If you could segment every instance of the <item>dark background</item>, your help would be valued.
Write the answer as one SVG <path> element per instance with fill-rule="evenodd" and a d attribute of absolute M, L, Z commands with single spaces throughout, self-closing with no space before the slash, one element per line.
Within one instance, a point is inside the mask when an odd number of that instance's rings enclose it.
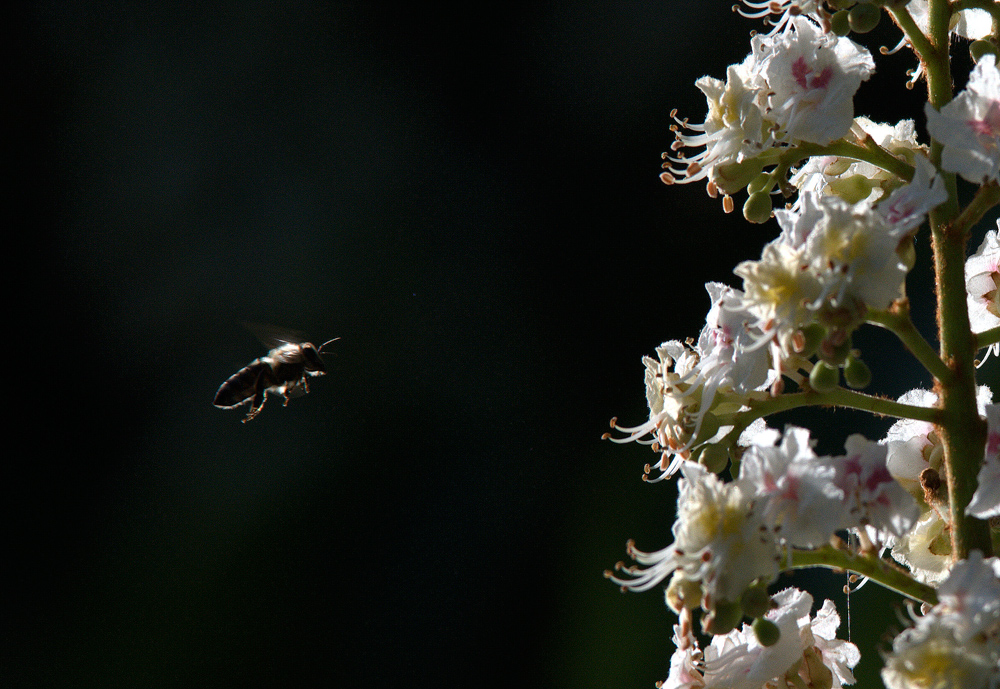
<path fill-rule="evenodd" d="M 754 22 L 733 17 L 726 2 L 572 2 L 379 7 L 367 2 L 32 3 L 15 41 L 26 49 L 15 80 L 24 120 L 11 139 L 29 146 L 13 201 L 28 212 L 21 231 L 33 248 L 13 253 L 12 268 L 23 270 L 9 318 L 28 332 L 13 359 L 16 436 L 31 440 L 8 458 L 12 540 L 3 663 L 7 686 L 115 687 L 238 686 L 459 686 L 497 681 L 532 687 L 649 687 L 667 674 L 672 620 L 657 592 L 622 596 L 601 574 L 623 556 L 627 537 L 652 550 L 671 541 L 674 485 L 640 482 L 647 449 L 600 442 L 612 414 L 631 424 L 645 419 L 641 358 L 663 340 L 698 336 L 707 309 L 706 280 L 740 284 L 730 271 L 778 232 L 725 214 L 700 186 L 666 188 L 657 178 L 673 107 L 700 122 L 706 106 L 693 81 L 743 59 Z M 244 319 L 304 330 L 316 343 L 337 336 L 327 375 L 285 409 L 273 399 L 254 422 L 210 406 L 218 384 L 265 350 L 240 324 Z M 877 668 L 873 644 L 893 615 L 894 599 L 869 586 L 852 596 L 854 637 Z M 875 333 L 861 343 L 874 367 L 883 349 L 900 365 L 876 376 L 879 392 L 895 396 L 926 380 L 892 340 Z M 820 450 L 836 453 L 850 428 L 878 438 L 888 425 L 841 412 L 824 416 Z M 882 120 L 899 119 L 901 100 L 880 98 L 879 75 L 860 110 Z M 813 595 L 834 597 L 843 615 L 842 577 L 821 571 Z M 883 81 L 897 92 L 911 57 L 898 56 Z M 930 308 L 914 294 L 929 332 Z M 880 624 L 867 633 L 856 611 Z M 927 286 L 924 264 L 910 278 Z"/>

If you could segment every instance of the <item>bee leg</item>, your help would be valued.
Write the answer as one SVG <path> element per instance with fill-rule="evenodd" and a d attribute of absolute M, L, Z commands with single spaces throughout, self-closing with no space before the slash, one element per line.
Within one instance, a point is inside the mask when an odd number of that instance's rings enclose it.
<path fill-rule="evenodd" d="M 258 376 L 255 386 L 255 394 L 251 403 L 250 409 L 247 415 L 242 421 L 244 423 L 256 417 L 261 411 L 266 400 L 267 383 L 264 374 L 263 370 Z"/>

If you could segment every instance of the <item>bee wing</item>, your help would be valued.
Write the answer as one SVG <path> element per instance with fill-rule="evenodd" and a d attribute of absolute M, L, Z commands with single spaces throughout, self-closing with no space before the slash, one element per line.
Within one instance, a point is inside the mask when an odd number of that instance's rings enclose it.
<path fill-rule="evenodd" d="M 266 324 L 244 321 L 243 325 L 252 333 L 270 350 L 286 344 L 299 344 L 307 341 L 303 332 Z"/>

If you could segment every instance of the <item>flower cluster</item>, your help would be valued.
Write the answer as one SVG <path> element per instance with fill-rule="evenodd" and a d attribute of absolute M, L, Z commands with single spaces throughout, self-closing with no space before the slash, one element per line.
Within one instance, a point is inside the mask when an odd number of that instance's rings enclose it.
<path fill-rule="evenodd" d="M 835 637 L 840 618 L 829 600 L 812 616 L 813 597 L 795 589 L 767 592 L 782 571 L 811 565 L 850 570 L 925 604 L 884 655 L 883 679 L 887 687 L 1000 687 L 1000 561 L 988 555 L 1000 545 L 1000 406 L 976 379 L 980 349 L 1000 355 L 1000 218 L 987 233 L 975 227 L 985 217 L 992 227 L 1000 199 L 1000 7 L 981 1 L 744 0 L 739 15 L 768 21 L 769 31 L 751 36 L 749 56 L 728 68 L 725 81 L 705 75 L 695 83 L 709 104 L 703 124 L 674 117 L 674 139 L 660 175 L 667 184 L 706 181 L 710 195 L 724 194 L 723 209 L 732 210 L 732 195 L 746 188 L 745 218 L 759 225 L 775 219 L 778 232 L 756 259 L 742 261 L 733 271 L 742 284 L 707 283 L 711 305 L 698 338 L 666 341 L 644 360 L 648 419 L 632 427 L 612 422 L 611 441 L 649 444 L 660 458 L 643 472 L 649 482 L 680 474 L 672 544 L 647 553 L 628 542 L 633 565 L 619 564 L 605 575 L 623 590 L 644 591 L 665 584 L 666 605 L 678 615 L 667 689 L 838 687 L 852 683 L 859 649 Z M 881 124 L 855 114 L 854 96 L 875 71 L 871 52 L 847 36 L 873 29 L 884 10 L 904 33 L 899 45 L 912 47 L 921 62 L 911 81 L 927 78 L 929 101 L 923 111 L 930 140 L 921 143 L 915 119 Z M 821 455 L 809 430 L 788 424 L 782 432 L 766 426 L 766 416 L 806 406 L 852 408 L 898 419 L 879 442 L 849 434 L 842 454 Z M 855 333 L 868 324 L 888 329 L 935 381 L 894 399 L 861 393 L 875 378 L 854 347 Z M 911 319 L 906 280 L 926 240 L 934 253 L 939 349 L 926 340 Z M 969 49 L 975 64 L 964 87 L 951 98 L 950 57 L 934 47 L 955 38 L 975 40 Z M 695 615 L 712 641 L 701 645 L 694 635 Z M 961 263 L 970 234 L 979 249 Z"/>
<path fill-rule="evenodd" d="M 888 689 L 909 689 L 913 687 L 996 687 L 1000 682 L 1000 560 L 995 558 L 984 559 L 979 551 L 973 551 L 967 560 L 956 563 L 938 590 L 939 602 L 926 615 L 915 617 L 913 626 L 896 637 L 881 674 Z"/>
<path fill-rule="evenodd" d="M 672 155 L 666 154 L 665 172 L 660 177 L 666 182 L 690 182 L 706 178 L 714 185 L 728 192 L 747 185 L 736 181 L 760 171 L 771 159 L 769 155 L 783 147 L 800 142 L 826 144 L 847 134 L 853 123 L 853 94 L 875 69 L 870 52 L 849 39 L 823 32 L 818 24 L 804 16 L 795 16 L 782 23 L 782 30 L 754 37 L 751 54 L 740 64 L 729 67 L 726 82 L 706 76 L 695 83 L 708 99 L 709 114 L 701 125 L 679 120 Z M 677 152 L 683 149 L 701 147 L 705 149 L 691 158 Z"/>

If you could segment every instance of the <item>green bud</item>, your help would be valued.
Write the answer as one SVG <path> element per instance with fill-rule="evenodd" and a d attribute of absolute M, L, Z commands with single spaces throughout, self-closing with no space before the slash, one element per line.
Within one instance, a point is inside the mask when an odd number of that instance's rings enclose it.
<path fill-rule="evenodd" d="M 973 60 L 977 63 L 986 55 L 991 54 L 996 55 L 1000 55 L 997 45 L 988 40 L 979 39 L 971 43 L 969 49 Z"/>
<path fill-rule="evenodd" d="M 764 647 L 770 647 L 777 643 L 780 639 L 780 631 L 775 623 L 764 618 L 756 618 L 752 624 L 753 631 L 759 643 Z"/>
<path fill-rule="evenodd" d="M 729 462 L 729 456 L 728 449 L 724 446 L 717 443 L 712 443 L 704 445 L 700 448 L 697 456 L 697 462 L 713 473 L 721 473 L 727 466 Z"/>
<path fill-rule="evenodd" d="M 793 345 L 795 353 L 803 357 L 809 358 L 813 353 L 815 353 L 826 334 L 826 329 L 820 324 L 814 323 L 802 328 L 800 331 L 802 338 L 795 337 L 793 341 Z"/>
<path fill-rule="evenodd" d="M 738 602 L 720 601 L 703 618 L 702 624 L 705 634 L 720 635 L 727 634 L 739 624 L 743 617 L 742 609 Z"/>
<path fill-rule="evenodd" d="M 738 163 L 733 163 L 717 166 L 713 170 L 711 179 L 721 191 L 727 194 L 735 194 L 748 185 L 753 179 L 759 175 L 763 168 L 763 162 L 756 158 L 751 158 Z"/>
<path fill-rule="evenodd" d="M 682 609 L 693 610 L 699 606 L 704 593 L 700 582 L 686 578 L 681 571 L 677 570 L 673 575 L 665 591 L 666 604 L 676 613 L 680 613 Z"/>
<path fill-rule="evenodd" d="M 857 0 L 827 0 L 827 4 L 835 10 L 839 10 L 848 9 L 855 5 Z"/>
<path fill-rule="evenodd" d="M 768 593 L 766 583 L 758 582 L 745 590 L 741 595 L 741 604 L 744 611 L 749 617 L 759 618 L 772 609 L 772 601 L 771 597 Z"/>
<path fill-rule="evenodd" d="M 703 442 L 713 437 L 719 431 L 720 424 L 717 416 L 711 412 L 706 412 L 702 418 L 701 425 L 695 440 L 699 442 Z"/>
<path fill-rule="evenodd" d="M 748 198 L 743 207 L 743 212 L 745 219 L 749 222 L 757 224 L 762 224 L 771 218 L 772 204 L 770 196 L 767 192 L 757 192 L 751 194 Z"/>
<path fill-rule="evenodd" d="M 844 365 L 844 377 L 846 382 L 851 388 L 858 389 L 862 389 L 866 387 L 871 383 L 872 377 L 871 371 L 868 366 L 858 359 L 853 356 L 848 356 Z"/>
<path fill-rule="evenodd" d="M 851 351 L 851 339 L 848 335 L 838 344 L 834 344 L 829 337 L 821 343 L 817 353 L 821 360 L 831 365 L 837 366 L 841 366 L 849 355 Z"/>
<path fill-rule="evenodd" d="M 850 31 L 849 18 L 848 20 L 849 12 L 843 9 L 834 13 L 831 18 L 831 29 L 833 33 L 839 36 L 846 36 Z"/>
<path fill-rule="evenodd" d="M 817 361 L 810 374 L 809 379 L 810 386 L 816 391 L 822 393 L 831 391 L 837 387 L 839 383 L 839 368 L 830 365 L 822 361 Z"/>
<path fill-rule="evenodd" d="M 873 187 L 876 186 L 875 182 L 860 174 L 856 174 L 845 178 L 838 178 L 830 181 L 829 186 L 832 192 L 849 203 L 854 204 L 866 199 L 870 194 Z"/>
<path fill-rule="evenodd" d="M 849 10 L 849 23 L 852 31 L 863 34 L 871 31 L 878 25 L 881 15 L 880 9 L 875 5 L 866 3 L 856 5 Z"/>

